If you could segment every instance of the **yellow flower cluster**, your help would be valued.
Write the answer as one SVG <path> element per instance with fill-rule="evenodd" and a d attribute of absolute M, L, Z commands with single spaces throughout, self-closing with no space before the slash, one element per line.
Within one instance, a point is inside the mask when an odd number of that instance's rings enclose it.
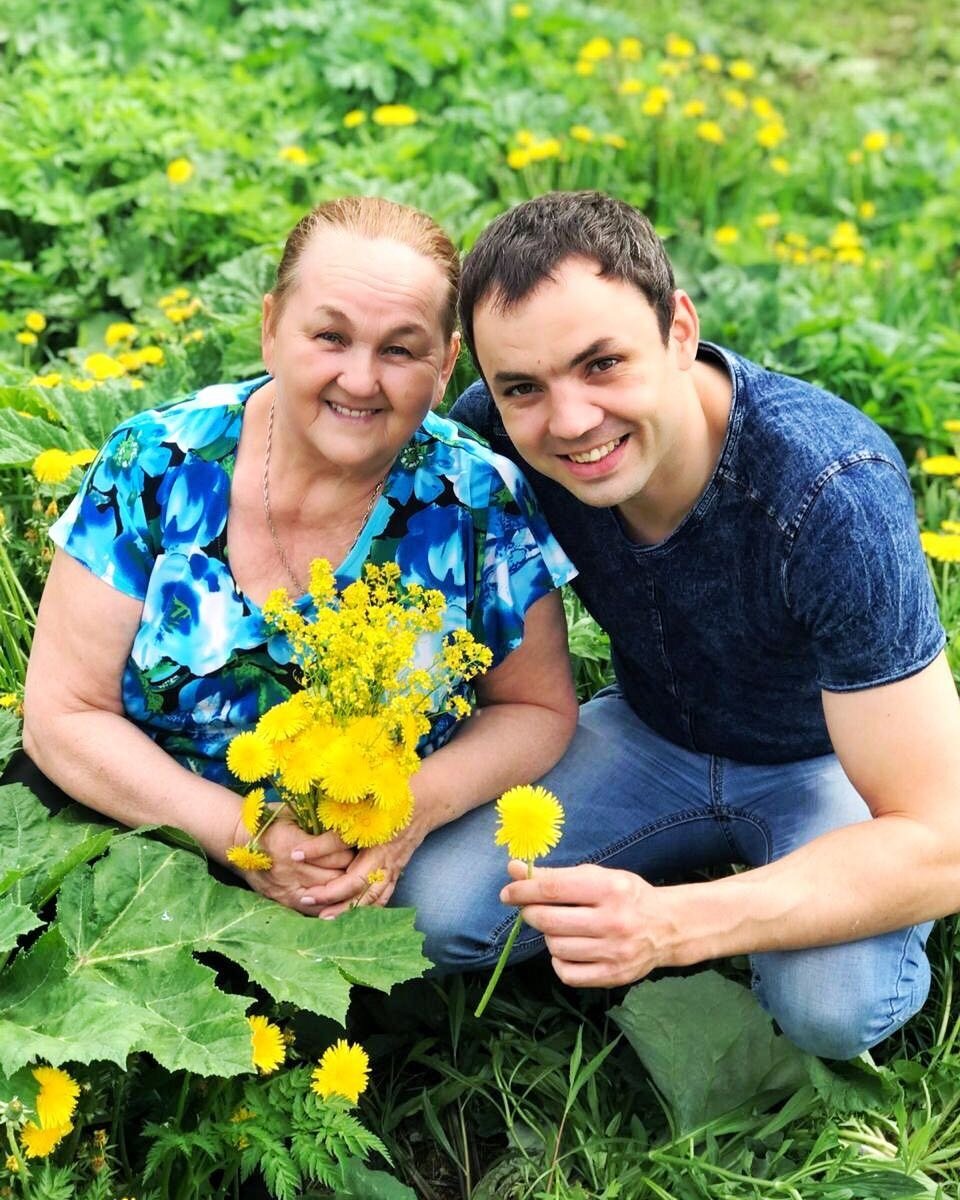
<path fill-rule="evenodd" d="M 366 565 L 363 576 L 337 595 L 333 572 L 328 560 L 318 559 L 311 564 L 310 591 L 317 615 L 310 621 L 290 601 L 284 588 L 271 593 L 263 607 L 265 619 L 288 638 L 304 684 L 303 689 L 263 714 L 254 729 L 237 735 L 228 746 L 227 767 L 244 784 L 269 779 L 301 828 L 313 833 L 334 828 L 349 845 L 364 847 L 386 843 L 411 820 L 413 801 L 409 780 L 419 766 L 416 745 L 430 727 L 430 718 L 439 708 L 458 718 L 469 715 L 470 705 L 457 689 L 489 666 L 493 655 L 465 630 L 452 631 L 426 668 L 416 664 L 422 637 L 441 631 L 444 597 L 415 584 L 403 587 L 397 564 Z M 252 840 L 227 852 L 230 861 L 242 869 L 268 869 L 272 862 L 257 842 L 280 809 L 268 810 L 262 787 L 247 795 L 240 814 Z"/>
<path fill-rule="evenodd" d="M 43 332 L 47 326 L 46 317 L 40 311 L 33 310 L 26 313 L 24 317 L 24 328 L 15 335 L 15 340 L 20 344 L 27 347 L 32 347 L 38 344 L 38 334 Z"/>
<path fill-rule="evenodd" d="M 202 306 L 202 302 L 196 297 L 191 298 L 190 292 L 184 287 L 178 287 L 159 299 L 158 304 L 166 317 L 175 324 L 181 324 L 196 314 Z"/>
<path fill-rule="evenodd" d="M 42 452 L 33 460 L 31 471 L 40 484 L 53 485 L 62 483 L 68 478 L 74 467 L 83 467 L 90 464 L 96 456 L 96 451 L 91 448 L 86 448 L 72 453 L 54 448 Z"/>

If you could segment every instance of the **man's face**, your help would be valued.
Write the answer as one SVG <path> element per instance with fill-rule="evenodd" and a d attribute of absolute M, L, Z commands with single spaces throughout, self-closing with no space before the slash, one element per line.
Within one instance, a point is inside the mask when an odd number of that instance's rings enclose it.
<path fill-rule="evenodd" d="M 480 364 L 507 432 L 522 456 L 540 473 L 558 482 L 589 506 L 618 507 L 643 492 L 653 479 L 669 490 L 669 477 L 681 464 L 683 419 L 680 392 L 692 386 L 689 370 L 695 357 L 698 331 L 695 311 L 683 292 L 677 292 L 677 311 L 665 346 L 654 311 L 644 295 L 631 284 L 600 276 L 595 262 L 572 257 L 522 302 L 504 312 L 486 300 L 474 312 L 474 335 Z"/>

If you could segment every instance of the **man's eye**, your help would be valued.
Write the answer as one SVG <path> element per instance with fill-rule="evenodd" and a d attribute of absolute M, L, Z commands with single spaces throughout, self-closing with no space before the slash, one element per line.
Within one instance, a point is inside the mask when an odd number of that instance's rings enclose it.
<path fill-rule="evenodd" d="M 592 361 L 590 364 L 590 371 L 604 372 L 610 369 L 619 363 L 619 358 L 612 356 L 606 356 Z"/>
<path fill-rule="evenodd" d="M 509 398 L 522 398 L 532 395 L 536 389 L 536 385 L 532 383 L 519 383 L 506 388 L 503 393 L 504 397 Z"/>

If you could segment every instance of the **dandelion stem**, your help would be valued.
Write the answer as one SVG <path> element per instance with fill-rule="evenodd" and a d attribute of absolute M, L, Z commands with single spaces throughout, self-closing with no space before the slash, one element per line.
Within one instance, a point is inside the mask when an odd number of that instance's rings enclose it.
<path fill-rule="evenodd" d="M 474 1017 L 480 1017 L 484 1011 L 489 1001 L 503 971 L 508 957 L 517 938 L 522 921 L 522 917 L 518 914 L 483 995 L 474 1012 Z"/>

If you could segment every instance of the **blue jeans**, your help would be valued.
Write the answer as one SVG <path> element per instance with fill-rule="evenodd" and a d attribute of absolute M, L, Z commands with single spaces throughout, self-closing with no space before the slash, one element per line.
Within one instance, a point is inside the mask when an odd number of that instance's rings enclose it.
<path fill-rule="evenodd" d="M 695 868 L 734 863 L 760 867 L 827 831 L 870 818 L 870 813 L 833 754 L 788 764 L 758 766 L 691 752 L 658 736 L 641 723 L 614 686 L 582 707 L 576 736 L 563 760 L 540 781 L 564 803 L 566 814 L 562 840 L 542 865 L 563 866 L 586 862 L 633 871 L 654 882 L 684 876 Z M 795 1044 L 822 1057 L 850 1059 L 892 1033 L 921 1007 L 929 990 L 930 968 L 923 948 L 932 922 L 847 944 L 751 955 L 755 996 Z M 498 892 L 506 881 L 506 851 L 494 844 L 495 814 L 489 803 L 431 834 L 411 859 L 391 903 L 417 907 L 417 926 L 426 934 L 425 952 L 441 972 L 490 968 L 495 962 L 516 914 L 499 903 Z M 527 959 L 545 948 L 542 934 L 523 926 L 510 961 Z"/>

